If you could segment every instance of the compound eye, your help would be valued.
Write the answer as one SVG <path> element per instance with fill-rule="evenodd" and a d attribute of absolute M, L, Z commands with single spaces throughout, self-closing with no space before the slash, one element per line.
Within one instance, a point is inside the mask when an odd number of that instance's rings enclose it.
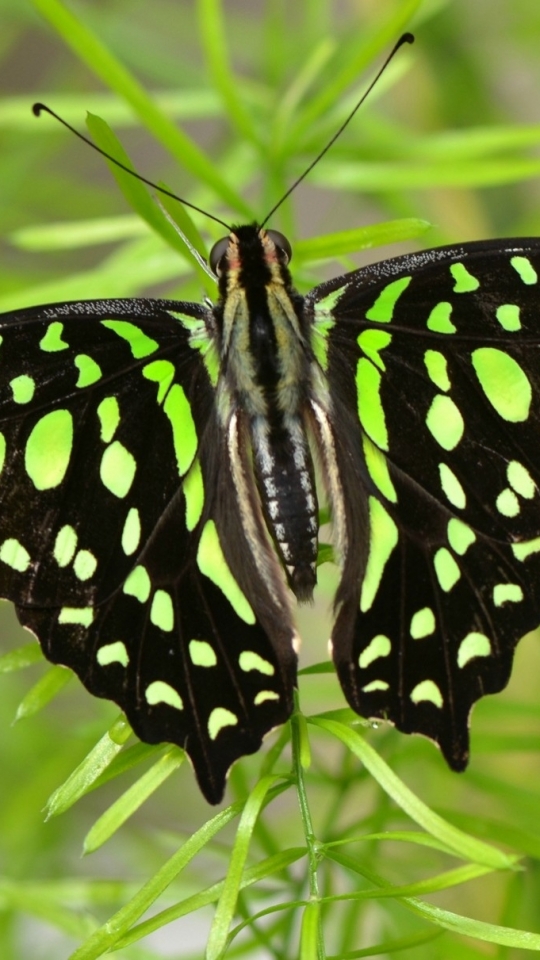
<path fill-rule="evenodd" d="M 291 246 L 287 238 L 279 231 L 269 229 L 266 232 L 275 245 L 285 257 L 285 263 L 289 263 L 292 258 L 292 251 Z"/>
<path fill-rule="evenodd" d="M 224 258 L 228 248 L 230 240 L 226 237 L 221 239 L 215 243 L 210 252 L 209 257 L 209 266 L 214 274 L 219 277 L 222 272 L 222 261 Z"/>

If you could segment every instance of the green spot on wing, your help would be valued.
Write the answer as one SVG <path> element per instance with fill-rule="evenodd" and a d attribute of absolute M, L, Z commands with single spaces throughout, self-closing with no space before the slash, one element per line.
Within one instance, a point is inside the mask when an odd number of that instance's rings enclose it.
<path fill-rule="evenodd" d="M 131 487 L 136 473 L 136 461 L 132 454 L 118 441 L 114 441 L 104 450 L 100 466 L 100 477 L 105 487 L 118 498 L 125 498 Z"/>
<path fill-rule="evenodd" d="M 536 553 L 540 552 L 540 537 L 510 545 L 512 550 L 517 560 L 522 561 L 526 560 L 530 556 Z"/>
<path fill-rule="evenodd" d="M 445 392 L 449 390 L 451 385 L 448 374 L 446 357 L 439 351 L 428 349 L 424 355 L 424 361 L 429 376 L 433 383 L 441 390 Z"/>
<path fill-rule="evenodd" d="M 25 451 L 25 469 L 37 490 L 51 489 L 57 487 L 63 480 L 69 464 L 73 442 L 73 420 L 69 411 L 64 409 L 57 409 L 46 414 L 35 424 L 27 440 Z"/>
<path fill-rule="evenodd" d="M 148 704 L 152 706 L 163 703 L 175 709 L 183 710 L 183 702 L 179 693 L 169 684 L 163 681 L 153 681 L 146 689 L 145 694 L 145 698 Z"/>
<path fill-rule="evenodd" d="M 10 386 L 12 390 L 14 403 L 25 404 L 30 402 L 34 396 L 35 388 L 35 382 L 32 377 L 24 374 L 14 378 L 10 382 Z"/>
<path fill-rule="evenodd" d="M 380 355 L 380 351 L 389 346 L 392 340 L 392 335 L 386 331 L 371 329 L 366 329 L 360 333 L 357 339 L 358 345 L 362 351 L 371 362 L 381 370 L 385 370 L 384 362 Z"/>
<path fill-rule="evenodd" d="M 432 635 L 435 631 L 436 623 L 433 611 L 430 607 L 424 607 L 414 613 L 411 619 L 410 630 L 411 637 L 415 640 L 419 640 Z"/>
<path fill-rule="evenodd" d="M 0 560 L 17 572 L 25 573 L 30 565 L 31 559 L 29 553 L 21 543 L 16 538 L 8 538 L 0 545 Z"/>
<path fill-rule="evenodd" d="M 513 490 L 506 488 L 497 496 L 496 503 L 497 510 L 504 516 L 509 517 L 514 517 L 518 515 L 520 511 L 520 505 L 517 497 Z"/>
<path fill-rule="evenodd" d="M 328 336 L 336 322 L 333 313 L 336 305 L 347 288 L 348 284 L 334 290 L 318 301 L 314 305 L 313 341 L 312 346 L 317 360 L 323 369 L 326 370 L 328 365 Z"/>
<path fill-rule="evenodd" d="M 478 657 L 485 657 L 491 655 L 491 645 L 488 637 L 482 633 L 473 631 L 467 634 L 467 636 L 462 640 L 458 649 L 457 660 L 459 668 L 464 667 L 469 661 Z"/>
<path fill-rule="evenodd" d="M 195 425 L 192 415 L 190 405 L 181 386 L 175 382 L 170 388 L 164 402 L 163 409 L 171 424 L 173 435 L 173 442 L 179 475 L 184 476 L 189 469 L 197 451 L 197 437 Z"/>
<path fill-rule="evenodd" d="M 115 332 L 118 336 L 127 341 L 130 347 L 132 354 L 135 359 L 140 359 L 151 354 L 157 350 L 159 345 L 156 341 L 149 337 L 137 326 L 129 321 L 119 320 L 106 320 L 101 322 L 103 326 Z"/>
<path fill-rule="evenodd" d="M 515 269 L 523 283 L 527 285 L 532 285 L 536 284 L 538 280 L 538 276 L 536 271 L 529 259 L 523 256 L 513 256 L 510 261 L 511 266 Z"/>
<path fill-rule="evenodd" d="M 439 548 L 434 555 L 434 565 L 437 578 L 442 590 L 449 592 L 460 578 L 460 570 L 456 561 L 448 549 L 444 548 Z"/>
<path fill-rule="evenodd" d="M 434 398 L 426 417 L 426 424 L 436 441 L 447 451 L 453 450 L 460 441 L 464 431 L 464 421 L 458 408 L 451 398 L 438 393 Z"/>
<path fill-rule="evenodd" d="M 274 675 L 275 669 L 273 665 L 254 651 L 242 651 L 239 657 L 239 665 L 242 671 L 247 672 L 256 671 L 265 675 L 270 676 Z"/>
<path fill-rule="evenodd" d="M 522 588 L 518 584 L 506 583 L 496 584 L 493 589 L 493 601 L 496 606 L 501 606 L 508 602 L 519 602 L 523 600 L 524 596 Z"/>
<path fill-rule="evenodd" d="M 391 651 L 391 642 L 389 638 L 383 634 L 379 634 L 373 638 L 365 649 L 360 654 L 358 662 L 361 669 L 365 669 L 373 663 L 376 659 L 387 657 Z"/>
<path fill-rule="evenodd" d="M 388 690 L 389 686 L 388 682 L 378 679 L 377 679 L 370 682 L 366 685 L 362 687 L 362 692 L 368 693 Z"/>
<path fill-rule="evenodd" d="M 190 334 L 189 339 L 189 344 L 191 348 L 199 351 L 203 359 L 208 376 L 213 386 L 217 386 L 220 370 L 220 361 L 214 340 L 210 336 L 205 322 L 203 318 L 190 316 L 179 311 L 170 310 L 171 315 L 175 317 Z"/>
<path fill-rule="evenodd" d="M 370 496 L 369 501 L 370 531 L 370 540 L 368 561 L 361 591 L 360 606 L 361 611 L 365 612 L 371 608 L 380 585 L 387 562 L 398 541 L 398 529 L 395 523 L 383 506 L 376 498 Z"/>
<path fill-rule="evenodd" d="M 79 375 L 76 384 L 76 388 L 83 388 L 91 385 L 101 379 L 102 373 L 101 369 L 92 357 L 85 354 L 80 354 L 74 357 L 74 363 L 79 371 Z"/>
<path fill-rule="evenodd" d="M 159 588 L 155 593 L 153 599 L 150 614 L 150 619 L 153 624 L 165 632 L 172 632 L 174 625 L 174 613 L 172 599 L 169 593 Z"/>
<path fill-rule="evenodd" d="M 90 551 L 82 549 L 78 552 L 74 561 L 74 572 L 78 579 L 82 581 L 86 581 L 92 577 L 97 567 L 97 559 Z"/>
<path fill-rule="evenodd" d="M 420 682 L 412 689 L 410 696 L 411 700 L 416 704 L 425 701 L 432 702 L 437 708 L 442 708 L 443 704 L 443 698 L 440 689 L 434 681 L 428 679 Z"/>
<path fill-rule="evenodd" d="M 88 627 L 92 624 L 94 617 L 94 609 L 91 607 L 76 608 L 72 607 L 62 607 L 59 613 L 58 623 L 64 625 L 78 625 Z"/>
<path fill-rule="evenodd" d="M 227 709 L 222 707 L 217 707 L 212 710 L 208 720 L 208 732 L 211 740 L 215 740 L 222 729 L 228 726 L 233 726 L 238 724 L 238 720 L 237 716 Z"/>
<path fill-rule="evenodd" d="M 457 518 L 451 518 L 448 524 L 447 532 L 450 545 L 456 554 L 464 555 L 469 547 L 476 541 L 476 535 L 470 527 Z"/>
<path fill-rule="evenodd" d="M 209 668 L 217 665 L 217 658 L 214 650 L 208 642 L 193 639 L 189 642 L 189 649 L 190 659 L 195 666 L 199 666 Z"/>
<path fill-rule="evenodd" d="M 268 690 L 262 690 L 257 693 L 254 699 L 254 705 L 260 705 L 265 702 L 272 701 L 277 701 L 280 699 L 278 693 L 274 691 Z"/>
<path fill-rule="evenodd" d="M 392 320 L 395 307 L 399 298 L 411 282 L 412 278 L 410 275 L 391 282 L 383 288 L 372 306 L 365 314 L 366 319 L 378 322 L 389 322 Z"/>
<path fill-rule="evenodd" d="M 96 656 L 97 661 L 100 666 L 107 666 L 114 663 L 118 663 L 127 668 L 129 661 L 129 655 L 126 646 L 122 641 L 117 641 L 112 643 L 104 645 L 98 649 Z"/>
<path fill-rule="evenodd" d="M 440 462 L 439 467 L 440 480 L 442 489 L 451 504 L 459 509 L 464 509 L 466 505 L 466 497 L 465 492 L 460 482 L 448 465 Z"/>
<path fill-rule="evenodd" d="M 143 367 L 142 373 L 145 378 L 158 383 L 158 390 L 157 399 L 158 405 L 162 403 L 174 379 L 175 373 L 175 368 L 171 361 L 161 359 L 153 361 Z"/>
<path fill-rule="evenodd" d="M 97 408 L 97 414 L 100 421 L 101 429 L 101 440 L 106 443 L 110 443 L 113 438 L 120 421 L 120 414 L 118 401 L 115 396 L 108 396 L 101 401 Z"/>
<path fill-rule="evenodd" d="M 474 369 L 485 395 L 498 414 L 505 420 L 511 422 L 522 422 L 528 418 L 532 396 L 531 385 L 527 376 L 516 360 L 504 351 L 493 347 L 482 347 L 473 351 L 471 357 Z"/>
<path fill-rule="evenodd" d="M 374 446 L 366 435 L 363 435 L 363 446 L 367 469 L 372 480 L 383 495 L 390 501 L 396 503 L 397 501 L 397 494 L 390 476 L 388 464 L 385 456 L 378 448 Z"/>
<path fill-rule="evenodd" d="M 54 558 L 60 567 L 65 567 L 70 564 L 75 554 L 78 538 L 75 529 L 70 525 L 64 525 L 58 532 L 55 541 L 53 552 Z"/>
<path fill-rule="evenodd" d="M 509 462 L 507 469 L 507 474 L 508 480 L 512 488 L 523 498 L 530 499 L 534 497 L 536 490 L 536 485 L 531 475 L 526 467 L 519 462 L 514 460 Z"/>
<path fill-rule="evenodd" d="M 204 503 L 204 489 L 202 473 L 200 462 L 197 457 L 193 463 L 183 482 L 182 487 L 186 501 L 186 528 L 191 532 L 197 524 L 202 514 Z"/>
<path fill-rule="evenodd" d="M 128 512 L 124 525 L 121 542 L 123 551 L 127 555 L 133 554 L 139 545 L 141 534 L 141 527 L 139 511 L 132 506 Z"/>
<path fill-rule="evenodd" d="M 39 344 L 40 349 L 46 352 L 57 352 L 68 348 L 69 344 L 62 340 L 63 327 L 64 327 L 63 323 L 56 321 L 52 321 L 49 325 L 45 334 Z"/>
<path fill-rule="evenodd" d="M 123 590 L 124 594 L 135 597 L 138 601 L 142 603 L 146 602 L 150 594 L 151 584 L 149 576 L 144 566 L 138 564 L 131 572 L 124 583 Z"/>
<path fill-rule="evenodd" d="M 454 293 L 461 293 L 472 292 L 478 289 L 480 285 L 478 279 L 473 276 L 462 263 L 455 263 L 450 266 L 450 272 L 455 280 L 454 289 Z"/>
<path fill-rule="evenodd" d="M 521 329 L 520 310 L 519 306 L 515 304 L 503 304 L 496 309 L 496 317 L 502 328 L 510 333 Z"/>
<path fill-rule="evenodd" d="M 249 624 L 254 624 L 256 620 L 254 612 L 233 576 L 225 560 L 214 521 L 208 520 L 205 525 L 202 532 L 197 553 L 197 563 L 201 572 L 211 580 L 224 594 L 239 617 Z"/>
<path fill-rule="evenodd" d="M 441 301 L 432 309 L 427 320 L 427 328 L 434 332 L 446 334 L 452 334 L 456 332 L 456 328 L 450 319 L 452 312 L 452 304 L 449 302 Z"/>
<path fill-rule="evenodd" d="M 381 375 L 374 365 L 367 359 L 361 358 L 358 362 L 356 375 L 357 391 L 358 413 L 362 427 L 374 443 L 382 450 L 388 450 L 388 437 L 385 414 L 380 394 L 381 382 Z"/>

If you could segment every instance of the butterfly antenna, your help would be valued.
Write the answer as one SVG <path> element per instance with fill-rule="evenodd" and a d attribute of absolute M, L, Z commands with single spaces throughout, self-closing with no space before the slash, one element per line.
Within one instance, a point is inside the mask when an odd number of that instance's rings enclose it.
<path fill-rule="evenodd" d="M 410 33 L 405 33 L 399 39 L 379 70 L 374 78 L 353 109 L 335 133 L 320 152 L 297 179 L 293 183 L 285 193 L 269 212 L 260 225 L 262 228 L 277 210 L 307 176 L 338 139 L 353 118 L 359 108 L 368 96 L 401 46 L 406 43 L 410 44 L 414 43 L 414 36 Z"/>
<path fill-rule="evenodd" d="M 141 175 L 98 146 L 91 140 L 84 135 L 46 105 L 42 103 L 35 103 L 32 108 L 34 115 L 38 118 L 44 111 L 50 115 L 76 136 L 107 159 L 132 176 L 142 182 L 163 194 L 181 203 L 185 206 L 213 220 L 223 226 L 229 233 L 231 226 L 212 214 L 180 197 Z"/>

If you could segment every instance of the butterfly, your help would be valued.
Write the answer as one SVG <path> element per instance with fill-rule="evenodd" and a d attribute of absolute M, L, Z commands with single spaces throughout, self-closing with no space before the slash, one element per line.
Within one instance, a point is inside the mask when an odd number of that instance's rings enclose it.
<path fill-rule="evenodd" d="M 462 770 L 468 761 L 468 717 L 474 701 L 507 685 L 516 641 L 540 622 L 540 333 L 538 322 L 540 241 L 535 238 L 468 243 L 389 259 L 323 283 L 303 298 L 294 289 L 288 267 L 292 250 L 282 233 L 254 225 L 235 226 L 211 251 L 210 264 L 219 281 L 216 305 L 154 299 L 95 300 L 34 307 L 0 315 L 0 503 L 0 595 L 14 602 L 20 622 L 37 636 L 48 659 L 72 668 L 92 694 L 118 702 L 141 740 L 174 742 L 187 750 L 206 800 L 219 803 L 229 767 L 238 757 L 257 751 L 265 734 L 291 716 L 299 648 L 292 599 L 310 600 L 316 580 L 320 494 L 330 506 L 335 553 L 341 568 L 331 646 L 336 670 L 349 705 L 362 716 L 391 720 L 402 732 L 420 732 L 438 743 L 451 769 Z M 315 463 L 323 476 L 323 491 L 316 490 Z"/>

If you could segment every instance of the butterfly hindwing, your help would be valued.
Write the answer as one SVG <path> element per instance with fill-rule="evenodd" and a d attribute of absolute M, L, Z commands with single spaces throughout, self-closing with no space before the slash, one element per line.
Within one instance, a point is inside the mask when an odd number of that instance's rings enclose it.
<path fill-rule="evenodd" d="M 334 659 L 348 701 L 362 715 L 389 718 L 403 731 L 424 733 L 439 743 L 451 767 L 462 770 L 468 758 L 468 717 L 472 703 L 484 694 L 502 689 L 508 681 L 515 643 L 540 621 L 540 332 L 538 321 L 538 280 L 540 273 L 540 242 L 534 239 L 471 244 L 397 258 L 326 283 L 311 293 L 307 304 L 325 337 L 327 373 L 337 410 L 335 428 L 339 431 L 339 411 L 354 404 L 358 413 L 357 430 L 347 428 L 351 449 L 364 454 L 365 468 L 358 495 L 369 498 L 370 544 L 360 594 L 346 567 L 338 596 L 338 615 L 333 636 Z M 342 458 L 342 475 L 348 475 L 349 465 Z"/>
<path fill-rule="evenodd" d="M 9 374 L 0 391 L 0 500 L 0 592 L 15 602 L 20 621 L 36 633 L 49 660 L 72 667 L 92 693 L 117 701 L 138 733 L 147 742 L 171 741 L 187 748 L 204 793 L 213 802 L 220 800 L 228 767 L 238 756 L 257 750 L 266 731 L 285 720 L 291 711 L 296 658 L 291 646 L 293 632 L 289 613 L 267 597 L 255 565 L 242 560 L 242 523 L 228 470 L 228 450 L 215 419 L 212 346 L 205 332 L 206 308 L 174 301 L 105 301 L 34 308 L 0 318 L 0 357 Z M 234 531 L 236 549 L 227 548 L 227 526 Z"/>

